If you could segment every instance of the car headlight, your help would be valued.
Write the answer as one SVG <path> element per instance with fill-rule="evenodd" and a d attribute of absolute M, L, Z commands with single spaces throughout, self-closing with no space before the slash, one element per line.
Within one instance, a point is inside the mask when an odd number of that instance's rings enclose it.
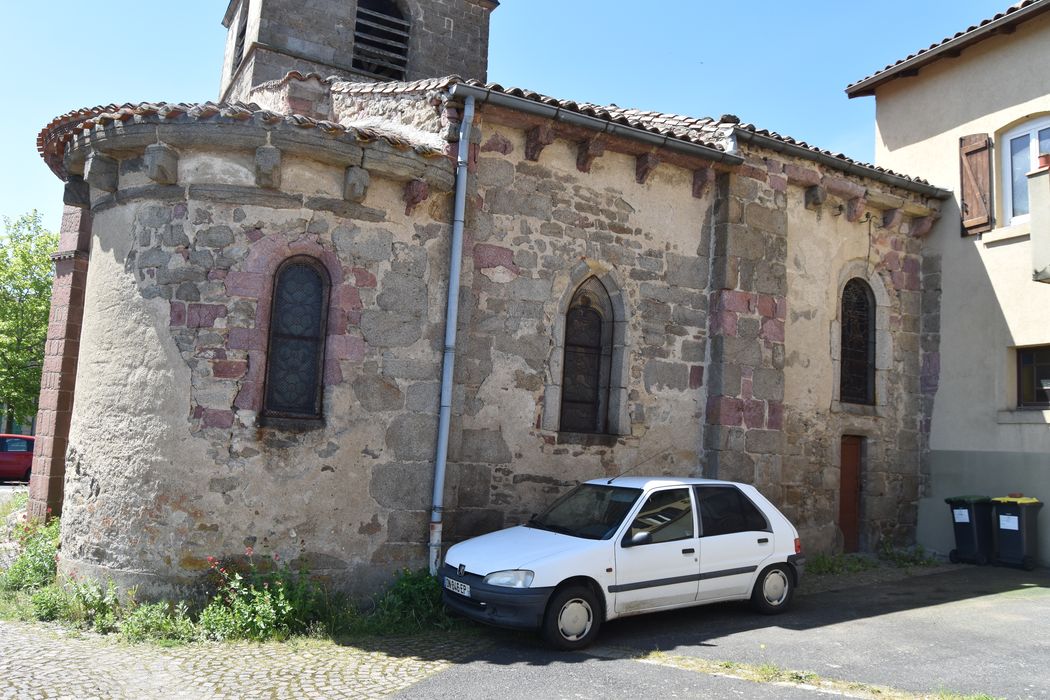
<path fill-rule="evenodd" d="M 484 583 L 491 585 L 497 586 L 517 588 L 529 588 L 534 578 L 534 572 L 527 570 L 505 570 L 491 573 L 484 578 Z"/>

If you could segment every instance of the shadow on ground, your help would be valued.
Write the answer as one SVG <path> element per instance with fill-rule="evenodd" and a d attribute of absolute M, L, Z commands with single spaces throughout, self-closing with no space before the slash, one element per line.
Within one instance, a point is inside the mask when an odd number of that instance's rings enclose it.
<path fill-rule="evenodd" d="M 1010 592 L 1050 588 L 1050 571 L 1038 570 L 1031 572 L 1007 568 L 962 565 L 948 572 L 916 576 L 893 582 L 854 587 L 797 597 L 788 613 L 776 616 L 766 616 L 754 613 L 746 603 L 722 603 L 625 618 L 604 624 L 597 641 L 601 648 L 617 650 L 611 657 L 623 657 L 655 650 L 669 651 L 679 647 L 718 646 L 710 642 L 734 634 L 775 627 L 795 631 L 809 631 L 832 625 Z M 465 622 L 452 632 L 435 631 L 421 639 L 375 637 L 334 640 L 339 643 L 392 656 L 415 656 L 424 660 L 481 661 L 497 665 L 524 663 L 529 664 L 576 663 L 595 659 L 590 653 L 559 653 L 545 647 L 536 633 L 502 630 Z"/>

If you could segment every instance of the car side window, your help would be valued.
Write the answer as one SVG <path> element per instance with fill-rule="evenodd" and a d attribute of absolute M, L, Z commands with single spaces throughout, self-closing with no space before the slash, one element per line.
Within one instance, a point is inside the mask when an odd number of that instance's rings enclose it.
<path fill-rule="evenodd" d="M 738 489 L 732 486 L 697 486 L 696 490 L 701 519 L 701 536 L 706 537 L 750 531 L 766 531 L 770 528 L 765 518 L 755 505 Z"/>
<path fill-rule="evenodd" d="M 688 488 L 660 490 L 650 495 L 633 521 L 627 534 L 628 539 L 639 533 L 646 532 L 651 533 L 652 543 L 666 542 L 690 538 L 694 536 L 693 510 Z"/>
<path fill-rule="evenodd" d="M 4 446 L 4 451 L 11 452 L 26 452 L 31 451 L 30 441 L 19 438 L 7 438 L 5 448 Z"/>

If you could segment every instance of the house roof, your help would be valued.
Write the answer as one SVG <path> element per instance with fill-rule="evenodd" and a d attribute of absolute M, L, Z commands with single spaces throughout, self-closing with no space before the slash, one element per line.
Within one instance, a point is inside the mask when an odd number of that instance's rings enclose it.
<path fill-rule="evenodd" d="M 289 80 L 319 80 L 337 94 L 367 95 L 427 93 L 435 91 L 472 92 L 489 100 L 498 95 L 509 108 L 525 109 L 531 105 L 541 105 L 554 116 L 565 113 L 583 116 L 592 126 L 615 125 L 629 128 L 626 135 L 677 148 L 688 148 L 710 158 L 731 163 L 743 162 L 736 153 L 738 142 L 742 141 L 812 160 L 853 175 L 871 178 L 928 195 L 941 197 L 949 195 L 920 178 L 908 176 L 811 145 L 803 141 L 745 123 L 732 114 L 716 118 L 698 117 L 560 99 L 522 88 L 510 87 L 452 76 L 407 82 L 352 82 L 333 77 L 293 72 L 280 81 L 273 81 L 271 88 Z M 305 129 L 317 129 L 333 135 L 355 134 L 364 139 L 383 138 L 399 148 L 412 148 L 427 156 L 440 154 L 431 146 L 412 142 L 404 136 L 374 128 L 345 125 L 296 114 L 281 114 L 264 109 L 253 103 L 220 103 L 182 104 L 144 102 L 92 107 L 70 112 L 53 120 L 40 133 L 37 140 L 38 151 L 55 174 L 65 177 L 63 162 L 66 145 L 79 130 L 91 129 L 96 125 L 128 120 L 189 121 L 199 120 L 240 121 L 255 120 L 268 125 L 283 121 Z M 1050 0 L 1035 0 L 1049 4 Z"/>
<path fill-rule="evenodd" d="M 362 141 L 382 139 L 401 149 L 415 151 L 426 157 L 444 157 L 444 151 L 425 144 L 414 143 L 400 135 L 373 128 L 349 126 L 296 114 L 282 114 L 263 109 L 252 103 L 193 103 L 142 102 L 119 105 L 112 104 L 75 110 L 55 118 L 41 130 L 37 137 L 37 150 L 51 170 L 63 180 L 66 176 L 64 158 L 67 146 L 77 133 L 117 122 L 145 123 L 226 122 L 254 123 L 271 126 L 282 123 L 304 129 L 313 129 L 334 137 L 350 136 Z"/>
<path fill-rule="evenodd" d="M 881 70 L 848 86 L 845 91 L 849 98 L 873 95 L 878 87 L 893 79 L 913 76 L 923 67 L 943 58 L 956 57 L 964 49 L 997 34 L 1006 34 L 1012 32 L 1016 25 L 1050 10 L 1050 0 L 1022 0 L 994 16 L 916 52 L 887 66 Z"/>

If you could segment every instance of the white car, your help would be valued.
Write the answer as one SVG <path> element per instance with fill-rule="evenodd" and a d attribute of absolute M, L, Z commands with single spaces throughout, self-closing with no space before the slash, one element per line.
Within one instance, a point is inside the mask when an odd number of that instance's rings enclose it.
<path fill-rule="evenodd" d="M 591 480 L 566 493 L 545 512 L 525 524 L 480 536 L 450 547 L 441 573 L 445 605 L 452 611 L 481 622 L 503 627 L 541 630 L 548 642 L 561 649 L 579 649 L 594 641 L 602 622 L 634 614 L 747 598 L 758 611 L 772 615 L 786 610 L 803 572 L 804 560 L 796 528 L 751 485 L 704 479 L 631 476 Z"/>

